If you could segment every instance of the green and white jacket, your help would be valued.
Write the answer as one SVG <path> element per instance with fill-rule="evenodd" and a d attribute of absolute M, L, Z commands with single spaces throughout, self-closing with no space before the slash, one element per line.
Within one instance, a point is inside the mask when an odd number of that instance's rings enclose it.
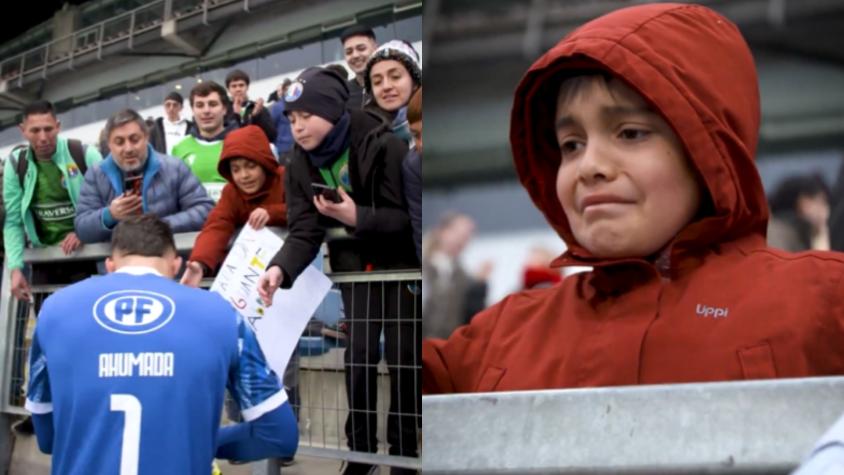
<path fill-rule="evenodd" d="M 34 247 L 43 246 L 37 234 L 34 218 L 30 208 L 33 198 L 38 172 L 31 147 L 26 150 L 27 166 L 22 190 L 15 164 L 19 151 L 14 151 L 5 161 L 3 177 L 3 198 L 5 206 L 4 240 L 7 268 L 12 269 L 19 269 L 23 267 L 23 252 L 26 236 Z M 63 177 L 61 185 L 65 187 L 75 208 L 80 189 L 84 180 L 81 172 L 71 156 L 66 138 L 58 137 L 56 151 L 51 158 L 60 170 Z M 85 148 L 85 162 L 88 168 L 101 161 L 102 157 L 96 147 L 89 146 Z"/>

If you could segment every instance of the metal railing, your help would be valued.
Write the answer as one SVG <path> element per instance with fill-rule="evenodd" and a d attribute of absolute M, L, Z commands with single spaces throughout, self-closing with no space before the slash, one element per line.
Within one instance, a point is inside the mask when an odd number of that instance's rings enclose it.
<path fill-rule="evenodd" d="M 344 361 L 344 353 L 357 336 L 349 331 L 332 334 L 333 338 L 317 336 L 303 337 L 300 342 L 297 397 L 290 398 L 299 419 L 300 435 L 300 454 L 355 462 L 421 469 L 420 458 L 412 456 L 414 450 L 389 450 L 388 439 L 407 444 L 407 438 L 392 439 L 387 426 L 393 426 L 414 438 L 413 449 L 417 446 L 416 428 L 421 427 L 420 381 L 413 377 L 420 373 L 421 297 L 421 271 L 412 271 L 329 274 L 333 282 L 333 303 L 327 299 L 316 313 L 328 321 L 373 328 L 364 337 L 370 356 L 364 361 Z M 5 291 L 0 294 L 0 308 L 5 318 L 0 318 L 0 330 L 6 338 L 0 338 L 0 354 L 4 358 L 0 383 L 0 411 L 8 414 L 27 415 L 23 407 L 26 378 L 26 356 L 36 319 L 28 304 L 21 304 Z M 58 247 L 24 250 L 24 261 L 32 267 L 70 265 L 74 262 L 100 261 L 109 255 L 109 244 L 87 244 L 71 256 L 64 256 Z M 355 384 L 367 384 L 362 398 L 370 399 L 369 388 L 375 387 L 377 404 L 373 407 L 356 405 L 350 409 L 346 394 L 346 370 L 365 372 Z M 349 443 L 345 425 L 350 412 L 354 415 L 350 433 L 367 435 L 377 442 L 366 451 L 351 451 L 346 445 L 361 446 Z M 410 407 L 397 405 L 390 411 L 390 376 L 412 380 L 395 386 L 414 393 L 400 401 L 412 401 Z M 41 300 L 67 283 L 30 283 L 34 299 Z M 189 253 L 198 233 L 176 234 L 176 246 L 180 253 Z M 274 460 L 253 464 L 253 473 L 278 473 L 278 466 Z M 10 274 L 4 265 L 2 289 L 10 289 Z M 355 431 L 355 424 L 366 423 L 374 419 L 372 426 Z M 396 361 L 389 354 L 390 350 L 407 356 Z M 398 339 L 400 347 L 391 347 L 396 335 L 401 335 L 406 339 Z M 356 309 L 367 308 L 367 315 L 355 315 Z M 379 336 L 383 328 L 386 339 L 374 336 L 376 328 Z M 213 279 L 205 279 L 202 286 L 209 287 Z M 407 424 L 413 424 L 413 430 L 404 430 Z M 355 301 L 364 295 L 366 302 Z M 398 315 L 410 316 L 398 321 Z"/>
<path fill-rule="evenodd" d="M 244 8 L 248 9 L 248 0 L 156 0 L 145 5 L 81 29 L 0 61 L 0 81 L 12 82 L 16 80 L 19 87 L 23 85 L 24 75 L 41 72 L 41 77 L 47 78 L 47 67 L 67 61 L 72 69 L 76 57 L 96 51 L 98 60 L 103 58 L 103 47 L 126 41 L 129 49 L 133 48 L 134 39 L 141 34 L 160 28 L 164 21 L 171 18 L 179 19 L 202 14 L 203 22 L 207 23 L 209 11 L 221 6 L 236 2 L 244 3 Z"/>
<path fill-rule="evenodd" d="M 425 421 L 423 465 L 425 473 L 487 474 L 614 473 L 661 474 L 709 473 L 716 474 L 785 474 L 796 467 L 826 430 L 844 411 L 844 377 L 836 377 L 585 389 L 430 396 L 422 397 Z"/>

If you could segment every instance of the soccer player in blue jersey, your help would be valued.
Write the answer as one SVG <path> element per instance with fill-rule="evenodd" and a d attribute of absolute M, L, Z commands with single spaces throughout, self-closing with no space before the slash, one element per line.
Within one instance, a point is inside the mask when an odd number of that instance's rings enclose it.
<path fill-rule="evenodd" d="M 294 455 L 298 444 L 297 425 L 285 393 L 275 373 L 268 366 L 252 330 L 223 298 L 216 294 L 180 285 L 172 280 L 181 265 L 169 225 L 152 215 L 131 217 L 118 224 L 112 236 L 112 255 L 106 262 L 110 275 L 93 277 L 56 292 L 42 304 L 30 353 L 30 380 L 26 408 L 32 413 L 39 447 L 46 453 L 53 453 L 52 473 L 66 475 L 144 475 L 183 474 L 208 475 L 214 457 L 245 461 Z M 246 422 L 219 428 L 224 392 L 227 387 L 239 404 Z"/>

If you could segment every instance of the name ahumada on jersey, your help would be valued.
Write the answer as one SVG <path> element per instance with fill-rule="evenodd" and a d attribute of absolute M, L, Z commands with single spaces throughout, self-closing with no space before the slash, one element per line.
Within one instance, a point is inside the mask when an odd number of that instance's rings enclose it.
<path fill-rule="evenodd" d="M 228 303 L 217 294 L 180 285 L 145 268 L 124 268 L 116 273 L 91 278 L 56 292 L 45 301 L 38 319 L 30 353 L 30 375 L 26 408 L 34 414 L 51 414 L 54 426 L 52 473 L 66 475 L 118 474 L 122 475 L 209 474 L 226 387 L 239 404 L 245 420 L 250 421 L 282 405 L 288 399 L 277 376 L 269 367 L 251 328 Z"/>

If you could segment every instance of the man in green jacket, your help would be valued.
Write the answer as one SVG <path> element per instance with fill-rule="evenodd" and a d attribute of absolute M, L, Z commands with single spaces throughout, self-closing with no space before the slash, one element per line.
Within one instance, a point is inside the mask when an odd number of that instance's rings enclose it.
<path fill-rule="evenodd" d="M 5 206 L 4 241 L 6 251 L 7 265 L 11 273 L 11 292 L 19 300 L 29 301 L 31 297 L 29 283 L 23 271 L 23 252 L 27 238 L 33 247 L 60 245 L 65 255 L 69 255 L 82 245 L 74 230 L 74 222 L 76 203 L 83 180 L 84 171 L 103 159 L 95 147 L 84 147 L 76 158 L 70 149 L 79 148 L 67 139 L 58 136 L 61 125 L 56 116 L 52 104 L 46 101 L 36 101 L 26 106 L 23 111 L 23 122 L 19 125 L 23 135 L 28 142 L 28 148 L 14 150 L 5 162 L 3 177 L 3 198 Z M 68 282 L 52 282 L 50 276 L 46 276 L 49 283 L 59 284 Z M 55 269 L 67 270 L 67 265 Z"/>

